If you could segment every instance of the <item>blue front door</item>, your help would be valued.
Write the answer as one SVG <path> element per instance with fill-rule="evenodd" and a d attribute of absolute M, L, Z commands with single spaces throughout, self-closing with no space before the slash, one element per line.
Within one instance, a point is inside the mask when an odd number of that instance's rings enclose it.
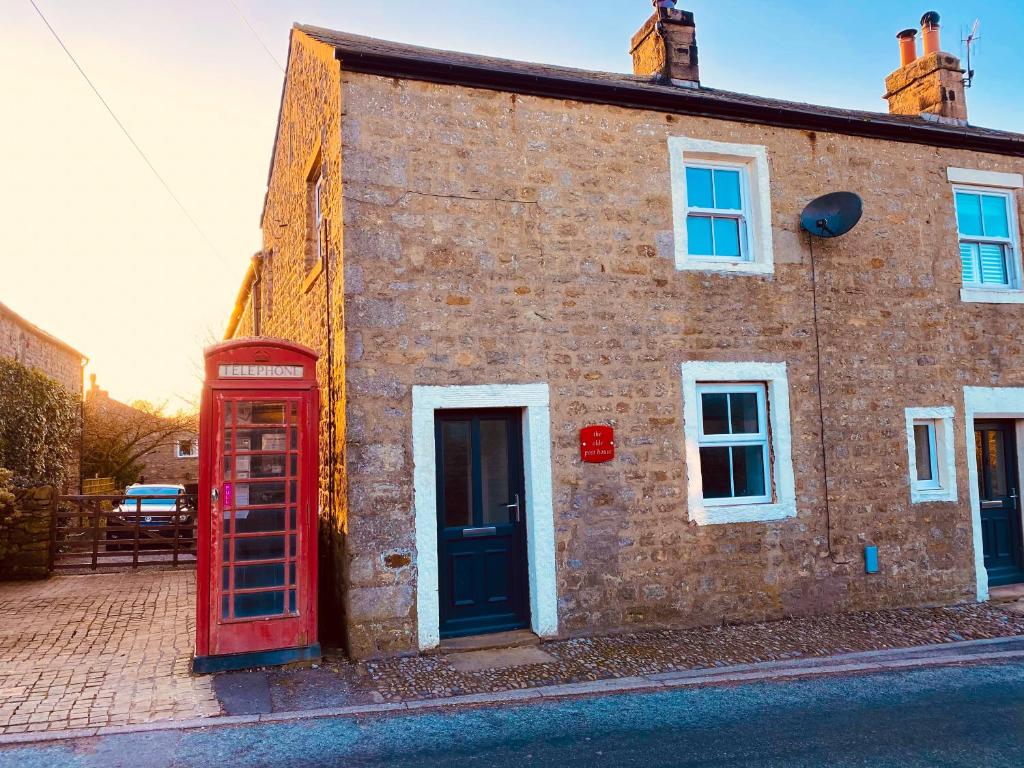
<path fill-rule="evenodd" d="M 438 411 L 435 420 L 440 596 L 440 629 L 442 638 L 519 629 L 529 625 L 521 412 L 517 411 Z"/>
<path fill-rule="evenodd" d="M 990 586 L 1008 585 L 1024 581 L 1024 534 L 1019 506 L 1019 490 L 1015 433 L 1015 423 L 1011 421 L 994 421 L 975 424 L 975 433 L 984 558 Z"/>

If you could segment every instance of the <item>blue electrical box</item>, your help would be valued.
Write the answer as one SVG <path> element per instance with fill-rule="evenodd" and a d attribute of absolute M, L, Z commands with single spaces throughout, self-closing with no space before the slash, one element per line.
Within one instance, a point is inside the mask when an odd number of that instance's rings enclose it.
<path fill-rule="evenodd" d="M 865 571 L 869 574 L 879 573 L 878 550 L 877 546 L 866 546 L 864 550 L 865 560 Z"/>

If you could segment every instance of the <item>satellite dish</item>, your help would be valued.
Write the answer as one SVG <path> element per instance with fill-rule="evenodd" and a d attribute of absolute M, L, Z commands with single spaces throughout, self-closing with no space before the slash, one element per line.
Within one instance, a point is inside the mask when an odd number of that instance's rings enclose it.
<path fill-rule="evenodd" d="M 835 192 L 819 197 L 808 204 L 801 215 L 801 226 L 812 235 L 823 238 L 834 238 L 845 234 L 854 228 L 861 218 L 863 211 L 863 202 L 857 194 L 850 192 Z"/>

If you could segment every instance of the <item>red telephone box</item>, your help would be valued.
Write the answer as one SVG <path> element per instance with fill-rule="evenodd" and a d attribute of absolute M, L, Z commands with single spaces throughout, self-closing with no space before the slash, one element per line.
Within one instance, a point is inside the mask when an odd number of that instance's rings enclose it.
<path fill-rule="evenodd" d="M 319 395 L 316 378 L 316 352 L 296 344 L 269 339 L 244 339 L 218 344 L 206 350 L 205 380 L 200 414 L 196 651 L 193 670 L 204 673 L 320 658 L 316 619 Z"/>

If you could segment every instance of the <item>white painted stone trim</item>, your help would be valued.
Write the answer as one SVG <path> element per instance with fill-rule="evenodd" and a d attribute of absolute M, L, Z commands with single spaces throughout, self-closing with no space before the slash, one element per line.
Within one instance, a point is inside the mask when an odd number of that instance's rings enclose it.
<path fill-rule="evenodd" d="M 418 642 L 421 650 L 433 648 L 440 643 L 439 577 L 436 505 L 436 476 L 434 414 L 435 410 L 473 408 L 524 408 L 523 437 L 526 496 L 527 551 L 529 580 L 531 627 L 540 637 L 555 637 L 558 632 L 554 518 L 552 480 L 549 388 L 546 382 L 522 385 L 438 386 L 414 386 L 412 416 L 416 539 L 418 572 L 417 581 Z"/>
<path fill-rule="evenodd" d="M 728 273 L 770 275 L 774 274 L 773 235 L 771 217 L 770 176 L 766 146 L 728 143 L 677 136 L 668 139 L 673 207 L 673 221 L 675 248 L 675 263 L 678 270 L 710 271 Z M 752 257 L 750 261 L 739 262 L 696 258 L 688 255 L 686 170 L 686 159 L 732 162 L 744 165 L 748 171 L 751 220 L 748 224 L 749 245 Z"/>
<path fill-rule="evenodd" d="M 953 423 L 955 412 L 954 407 L 916 407 L 905 409 L 906 429 L 909 464 L 908 475 L 912 504 L 920 503 L 950 501 L 954 502 L 958 500 Z M 921 420 L 934 421 L 936 426 L 935 438 L 940 488 L 935 489 L 920 489 L 915 487 L 916 465 L 914 423 Z"/>
<path fill-rule="evenodd" d="M 687 474 L 687 498 L 690 519 L 702 525 L 778 520 L 795 517 L 797 513 L 794 474 L 792 460 L 792 434 L 789 401 L 787 368 L 785 363 L 735 362 L 695 362 L 682 363 L 683 420 Z M 732 383 L 766 383 L 770 437 L 773 456 L 772 467 L 773 501 L 768 503 L 729 505 L 706 505 L 703 498 L 699 448 L 699 429 L 697 399 L 697 384 L 702 383 Z"/>
<path fill-rule="evenodd" d="M 987 600 L 989 596 L 987 573 L 984 564 L 984 558 L 978 485 L 978 470 L 976 457 L 975 426 L 976 419 L 992 418 L 1013 419 L 1024 419 L 1024 388 L 1006 388 L 964 387 L 967 466 L 971 508 L 977 598 L 979 602 Z M 1018 439 L 1018 460 L 1021 464 L 1021 451 L 1024 447 Z M 1018 438 L 1024 433 L 1018 423 Z"/>
<path fill-rule="evenodd" d="M 973 169 L 950 167 L 946 169 L 948 182 L 984 186 L 1010 188 L 1024 188 L 1024 174 L 977 170 Z"/>
<path fill-rule="evenodd" d="M 968 288 L 964 287 L 960 292 L 961 301 L 971 303 L 1008 304 L 1024 304 L 1024 290 L 1018 289 L 996 289 Z"/>

